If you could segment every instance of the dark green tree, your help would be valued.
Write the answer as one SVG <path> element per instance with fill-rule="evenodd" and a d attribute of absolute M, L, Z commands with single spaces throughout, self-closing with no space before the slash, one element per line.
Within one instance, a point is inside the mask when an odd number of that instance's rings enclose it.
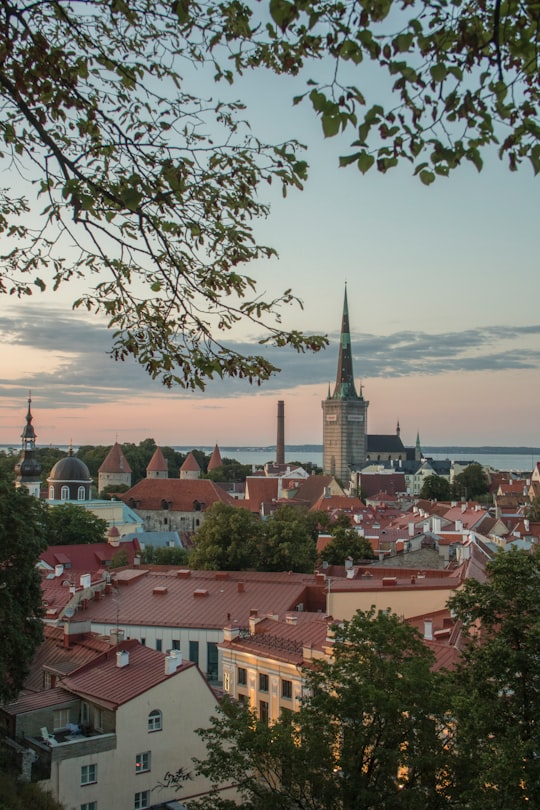
<path fill-rule="evenodd" d="M 464 498 L 468 500 L 484 495 L 489 492 L 489 483 L 484 469 L 480 463 L 472 463 L 454 478 L 452 485 L 452 493 L 455 498 Z"/>
<path fill-rule="evenodd" d="M 290 505 L 282 505 L 261 525 L 263 530 L 258 545 L 258 570 L 278 571 L 313 572 L 316 555 L 316 544 L 311 533 L 307 519 L 307 509 L 300 508 Z"/>
<path fill-rule="evenodd" d="M 489 807 L 498 810 L 514 807 L 540 807 L 540 770 L 539 766 L 540 734 L 538 719 L 540 708 L 540 558 L 537 549 L 530 553 L 514 549 L 506 553 L 501 551 L 488 565 L 488 578 L 484 583 L 469 578 L 450 600 L 449 605 L 462 623 L 467 640 L 463 653 L 463 661 L 453 680 L 453 712 L 456 728 L 456 806 L 478 810 Z"/>
<path fill-rule="evenodd" d="M 364 560 L 369 560 L 374 558 L 374 554 L 370 542 L 353 529 L 347 529 L 340 526 L 331 529 L 333 539 L 320 554 L 321 560 L 327 562 L 332 565 L 344 565 L 346 558 L 352 558 L 354 563 L 356 564 Z"/>
<path fill-rule="evenodd" d="M 450 499 L 452 493 L 450 484 L 448 480 L 441 476 L 433 474 L 425 478 L 420 492 L 419 497 L 423 499 L 445 501 Z"/>
<path fill-rule="evenodd" d="M 189 554 L 187 550 L 182 548 L 156 547 L 147 544 L 141 553 L 141 562 L 144 564 L 167 565 L 187 565 L 189 558 Z"/>
<path fill-rule="evenodd" d="M 525 515 L 528 520 L 536 522 L 540 521 L 540 497 L 534 497 L 529 504 L 525 507 Z"/>
<path fill-rule="evenodd" d="M 204 477 L 217 482 L 243 482 L 252 471 L 252 466 L 248 464 L 243 464 L 234 459 L 223 458 L 221 466 L 213 470 L 206 473 Z"/>
<path fill-rule="evenodd" d="M 206 511 L 204 521 L 195 533 L 194 546 L 189 558 L 190 566 L 195 569 L 218 570 L 248 570 L 256 568 L 259 560 L 258 545 L 262 530 L 262 524 L 259 517 L 246 509 L 217 502 Z"/>
<path fill-rule="evenodd" d="M 107 521 L 96 516 L 90 511 L 75 503 L 65 503 L 52 507 L 47 507 L 46 512 L 45 530 L 48 545 L 64 545 L 85 544 L 102 542 L 106 541 Z"/>
<path fill-rule="evenodd" d="M 16 489 L 12 483 L 0 476 L 0 621 L 2 628 L 2 642 L 0 646 L 0 701 L 5 702 L 17 696 L 28 670 L 28 666 L 36 647 L 42 639 L 42 624 L 40 619 L 42 608 L 40 577 L 35 566 L 41 553 L 46 549 L 44 510 L 43 503 L 29 494 L 25 488 Z"/>
<path fill-rule="evenodd" d="M 299 711 L 268 726 L 243 706 L 224 702 L 210 728 L 201 732 L 208 748 L 208 758 L 197 765 L 199 771 L 216 783 L 237 783 L 241 798 L 240 805 L 251 810 L 268 810 L 277 807 L 287 810 L 330 810 L 410 808 L 418 809 L 446 807 L 447 791 L 443 766 L 446 719 L 437 678 L 431 672 L 431 656 L 418 634 L 395 615 L 372 611 L 358 612 L 352 620 L 337 628 L 332 660 L 318 661 L 306 673 L 305 697 Z M 203 807 L 222 808 L 235 806 L 220 800 L 218 794 L 201 803 Z"/>

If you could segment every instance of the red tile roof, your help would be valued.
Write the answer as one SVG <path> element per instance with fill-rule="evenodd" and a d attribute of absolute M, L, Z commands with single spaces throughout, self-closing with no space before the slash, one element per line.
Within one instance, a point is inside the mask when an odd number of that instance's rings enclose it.
<path fill-rule="evenodd" d="M 249 653 L 260 653 L 271 659 L 292 663 L 300 665 L 304 662 L 303 651 L 304 646 L 322 651 L 328 635 L 328 628 L 333 623 L 332 619 L 322 615 L 297 613 L 293 615 L 294 623 L 268 618 L 257 623 L 255 627 L 255 633 L 246 638 L 236 638 L 229 642 L 222 642 L 219 646 Z"/>
<path fill-rule="evenodd" d="M 245 498 L 244 506 L 255 512 L 260 512 L 261 504 L 276 501 L 278 497 L 279 479 L 270 477 L 261 478 L 252 476 L 246 477 Z"/>
<path fill-rule="evenodd" d="M 209 472 L 219 467 L 223 464 L 218 445 L 216 444 L 212 453 L 212 455 L 208 464 L 208 472 Z"/>
<path fill-rule="evenodd" d="M 97 702 L 113 710 L 167 680 L 178 676 L 187 669 L 195 665 L 190 662 L 185 662 L 173 673 L 168 676 L 165 672 L 165 654 L 142 645 L 137 640 L 127 640 L 82 667 L 63 680 L 63 684 L 66 689 L 80 696 Z M 127 651 L 129 655 L 129 663 L 123 667 L 117 666 L 116 652 Z"/>
<path fill-rule="evenodd" d="M 360 499 L 356 497 L 350 497 L 343 495 L 331 495 L 326 498 L 323 494 L 311 507 L 311 511 L 327 511 L 340 510 L 346 512 L 359 511 L 364 505 Z"/>
<path fill-rule="evenodd" d="M 188 472 L 186 471 L 195 472 L 199 472 L 201 468 L 192 452 L 190 452 L 187 456 L 180 468 L 181 471 Z"/>
<path fill-rule="evenodd" d="M 65 565 L 62 580 L 71 578 L 73 569 L 85 573 L 96 572 L 103 567 L 106 562 L 110 562 L 115 554 L 120 550 L 125 551 L 128 556 L 129 564 L 133 564 L 134 557 L 140 552 L 140 545 L 138 540 L 133 539 L 128 541 L 121 542 L 119 546 L 115 547 L 105 542 L 101 543 L 69 545 L 50 546 L 40 555 L 40 559 L 45 562 L 53 568 L 59 564 Z"/>
<path fill-rule="evenodd" d="M 163 510 L 163 501 L 168 502 L 170 510 L 174 511 L 191 512 L 195 511 L 195 505 L 200 504 L 203 511 L 217 501 L 228 504 L 235 505 L 236 501 L 213 482 L 207 479 L 172 479 L 143 479 L 125 493 L 119 496 L 125 503 L 137 509 L 144 510 Z"/>
<path fill-rule="evenodd" d="M 247 627 L 251 610 L 257 610 L 259 616 L 270 614 L 281 615 L 303 602 L 305 610 L 317 609 L 324 605 L 323 583 L 318 583 L 314 575 L 286 573 L 227 572 L 192 571 L 174 568 L 166 572 L 155 572 L 145 569 L 133 571 L 126 570 L 114 575 L 113 581 L 120 586 L 116 595 L 106 595 L 99 601 L 90 601 L 81 618 L 116 627 L 117 617 L 120 626 L 137 625 L 158 625 L 170 627 L 204 627 L 221 629 L 231 621 Z M 167 591 L 155 592 L 156 587 Z"/>
<path fill-rule="evenodd" d="M 145 471 L 156 472 L 164 472 L 168 471 L 168 461 L 164 456 L 161 448 L 157 447 Z"/>
<path fill-rule="evenodd" d="M 132 471 L 130 466 L 119 444 L 116 442 L 111 448 L 107 456 L 99 468 L 98 473 L 131 473 Z"/>

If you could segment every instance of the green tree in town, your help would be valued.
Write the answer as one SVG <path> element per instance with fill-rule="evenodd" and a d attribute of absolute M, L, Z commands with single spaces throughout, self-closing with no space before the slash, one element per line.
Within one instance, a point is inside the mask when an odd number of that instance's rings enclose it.
<path fill-rule="evenodd" d="M 540 521 L 540 497 L 534 497 L 529 504 L 525 507 L 525 516 L 528 520 L 536 522 Z"/>
<path fill-rule="evenodd" d="M 85 544 L 102 542 L 106 541 L 107 521 L 98 517 L 90 511 L 75 503 L 64 503 L 56 506 L 47 506 L 46 510 L 45 531 L 48 545 L 64 545 Z"/>
<path fill-rule="evenodd" d="M 187 565 L 189 558 L 189 554 L 187 550 L 183 548 L 155 547 L 150 544 L 145 546 L 141 553 L 141 563 L 145 564 L 164 565 Z"/>
<path fill-rule="evenodd" d="M 540 730 L 538 724 L 540 705 L 540 558 L 537 549 L 530 553 L 514 549 L 506 553 L 501 551 L 487 566 L 488 578 L 484 583 L 469 578 L 450 600 L 449 605 L 461 622 L 467 639 L 462 662 L 453 679 L 453 712 L 456 730 L 456 806 L 478 810 L 489 807 L 498 810 L 514 807 L 540 807 L 540 773 L 538 757 L 540 749 Z"/>
<path fill-rule="evenodd" d="M 251 474 L 252 470 L 252 465 L 248 464 L 243 464 L 234 459 L 222 458 L 222 465 L 208 472 L 203 476 L 215 482 L 244 482 L 247 476 Z"/>
<path fill-rule="evenodd" d="M 88 284 L 73 306 L 103 315 L 112 331 L 112 356 L 118 360 L 134 357 L 154 379 L 191 388 L 202 387 L 209 377 L 235 376 L 252 381 L 266 380 L 276 369 L 262 348 L 240 355 L 225 338 L 240 321 L 261 332 L 259 343 L 318 350 L 327 340 L 281 327 L 281 308 L 297 301 L 290 290 L 264 298 L 246 269 L 250 262 L 275 255 L 275 249 L 256 240 L 256 222 L 268 212 L 262 191 L 272 182 L 286 191 L 304 186 L 308 166 L 296 141 L 267 144 L 243 124 L 243 102 L 209 96 L 204 79 L 233 83 L 246 70 L 263 69 L 305 79 L 293 103 L 306 99 L 320 118 L 325 137 L 349 132 L 351 142 L 339 162 L 365 172 L 374 166 L 380 173 L 406 162 L 425 185 L 468 161 L 480 170 L 485 152 L 492 147 L 514 170 L 525 160 L 540 170 L 539 83 L 537 57 L 539 34 L 537 3 L 422 0 L 416 3 L 303 0 L 271 0 L 265 4 L 237 0 L 164 3 L 160 0 L 95 0 L 94 4 L 50 2 L 3 4 L 1 15 L 0 132 L 5 181 L 0 196 L 0 231 L 4 244 L 0 291 L 18 296 L 61 287 L 71 280 Z"/>
<path fill-rule="evenodd" d="M 12 483 L 0 476 L 0 621 L 2 628 L 2 642 L 0 646 L 0 703 L 16 697 L 21 688 L 28 670 L 28 666 L 36 647 L 42 639 L 41 604 L 41 585 L 36 566 L 40 553 L 46 549 L 44 510 L 43 503 L 29 494 L 25 488 L 16 489 Z"/>
<path fill-rule="evenodd" d="M 351 528 L 347 529 L 337 525 L 336 527 L 331 529 L 332 537 L 332 541 L 325 547 L 320 556 L 321 560 L 327 562 L 332 565 L 344 565 L 346 558 L 352 558 L 354 564 L 359 563 L 364 560 L 370 560 L 374 558 L 374 553 L 370 543 L 354 529 Z"/>
<path fill-rule="evenodd" d="M 246 509 L 217 502 L 206 511 L 204 521 L 195 533 L 194 546 L 189 558 L 190 566 L 195 569 L 218 570 L 252 570 L 256 568 L 259 559 L 258 552 L 258 544 L 262 529 L 260 518 Z"/>
<path fill-rule="evenodd" d="M 455 498 L 464 498 L 468 500 L 484 495 L 489 492 L 489 483 L 484 469 L 482 465 L 478 463 L 472 463 L 454 478 L 452 485 L 452 493 Z"/>
<path fill-rule="evenodd" d="M 267 810 L 277 807 L 287 810 L 330 810 L 410 808 L 418 809 L 446 807 L 447 791 L 443 766 L 445 718 L 437 678 L 431 673 L 431 655 L 414 629 L 403 623 L 397 616 L 373 610 L 357 613 L 353 619 L 337 628 L 331 660 L 317 661 L 306 672 L 306 694 L 298 712 L 285 715 L 269 727 L 241 704 L 223 703 L 209 728 L 201 732 L 209 753 L 206 761 L 197 763 L 197 770 L 217 784 L 230 783 L 238 784 L 239 805 L 250 810 Z M 221 799 L 217 793 L 199 805 L 218 809 L 237 806 Z"/>
<path fill-rule="evenodd" d="M 450 500 L 452 493 L 450 483 L 446 478 L 435 474 L 426 477 L 423 482 L 419 497 L 423 499 L 445 501 Z"/>
<path fill-rule="evenodd" d="M 263 522 L 261 537 L 258 544 L 258 553 L 259 557 L 258 566 L 259 570 L 278 571 L 313 572 L 316 555 L 316 545 L 306 518 L 308 510 L 290 505 L 282 505 L 274 513 Z"/>

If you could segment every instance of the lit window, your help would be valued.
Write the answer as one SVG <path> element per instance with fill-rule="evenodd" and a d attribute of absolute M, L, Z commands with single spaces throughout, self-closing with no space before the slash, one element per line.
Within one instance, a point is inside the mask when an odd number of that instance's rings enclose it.
<path fill-rule="evenodd" d="M 281 691 L 282 697 L 288 699 L 292 699 L 292 682 L 289 680 L 281 680 Z"/>
<path fill-rule="evenodd" d="M 246 686 L 247 684 L 247 672 L 246 668 L 238 667 L 237 674 L 238 685 L 242 686 Z"/>
<path fill-rule="evenodd" d="M 269 686 L 269 680 L 268 675 L 264 673 L 260 673 L 259 676 L 259 690 L 264 692 L 268 692 Z"/>
<path fill-rule="evenodd" d="M 97 782 L 97 764 L 89 764 L 81 767 L 81 785 L 93 784 Z"/>
<path fill-rule="evenodd" d="M 148 808 L 150 805 L 150 791 L 146 790 L 139 792 L 135 793 L 134 802 L 134 810 L 144 810 L 144 808 Z"/>
<path fill-rule="evenodd" d="M 161 711 L 157 710 L 153 710 L 148 717 L 148 731 L 152 732 L 162 730 L 162 715 Z"/>
<path fill-rule="evenodd" d="M 140 773 L 150 771 L 151 756 L 151 752 L 147 751 L 148 752 L 143 752 L 136 755 L 135 772 Z"/>

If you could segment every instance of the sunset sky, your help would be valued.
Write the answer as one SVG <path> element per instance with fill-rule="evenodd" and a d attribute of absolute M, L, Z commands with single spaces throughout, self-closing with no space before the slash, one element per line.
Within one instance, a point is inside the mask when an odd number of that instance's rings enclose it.
<path fill-rule="evenodd" d="M 355 373 L 369 402 L 368 423 L 370 432 L 393 432 L 399 418 L 404 442 L 412 445 L 419 430 L 423 446 L 453 444 L 540 445 L 538 414 L 540 360 L 538 183 L 528 165 L 512 174 L 492 156 L 481 174 L 467 165 L 426 188 L 403 167 L 386 175 L 362 175 L 354 168 L 338 169 L 337 157 L 347 150 L 347 142 L 324 141 L 314 116 L 305 108 L 292 108 L 289 96 L 275 100 L 273 79 L 257 79 L 256 97 L 272 99 L 272 104 L 255 104 L 252 119 L 267 139 L 282 137 L 282 130 L 309 145 L 310 178 L 304 191 L 270 197 L 271 216 L 256 227 L 259 239 L 276 247 L 280 258 L 249 268 L 264 292 L 273 295 L 291 286 L 303 301 L 304 309 L 288 308 L 282 321 L 286 327 L 329 335 L 331 347 L 316 356 L 281 350 L 271 355 L 282 372 L 261 388 L 230 381 L 210 383 L 204 394 L 164 389 L 132 363 L 115 364 L 107 355 L 111 337 L 99 321 L 70 310 L 75 295 L 67 290 L 22 301 L 4 297 L 0 314 L 1 372 L 0 443 L 18 447 L 30 388 L 38 444 L 106 444 L 154 438 L 159 445 L 266 445 L 275 443 L 277 400 L 285 400 L 287 444 L 322 442 L 322 401 L 335 378 L 344 285 L 347 281 Z M 257 335 L 246 330 L 238 347 L 252 352 Z"/>

